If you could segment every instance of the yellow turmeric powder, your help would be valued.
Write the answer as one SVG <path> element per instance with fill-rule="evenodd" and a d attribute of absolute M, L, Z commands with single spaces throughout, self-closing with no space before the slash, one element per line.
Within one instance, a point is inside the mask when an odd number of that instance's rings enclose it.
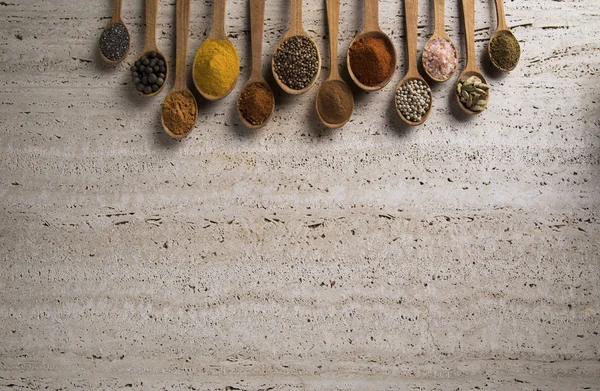
<path fill-rule="evenodd" d="M 206 39 L 196 53 L 194 61 L 193 73 L 194 83 L 199 90 L 204 94 L 213 97 L 223 97 L 230 90 L 237 79 L 240 67 L 240 62 L 238 54 L 234 46 L 229 40 L 223 39 L 218 40 Z"/>

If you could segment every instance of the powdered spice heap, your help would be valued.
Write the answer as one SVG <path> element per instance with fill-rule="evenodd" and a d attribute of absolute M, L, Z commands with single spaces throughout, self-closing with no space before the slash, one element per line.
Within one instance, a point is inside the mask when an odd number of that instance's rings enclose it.
<path fill-rule="evenodd" d="M 379 37 L 363 37 L 352 44 L 349 50 L 350 67 L 355 77 L 363 84 L 370 87 L 377 86 L 386 80 L 394 70 L 393 67 L 394 64 L 393 53 L 388 46 L 386 41 Z"/>
<path fill-rule="evenodd" d="M 188 91 L 178 91 L 168 94 L 162 106 L 162 117 L 165 127 L 172 133 L 179 136 L 187 134 L 192 129 L 195 124 L 197 115 L 194 97 Z"/>
<path fill-rule="evenodd" d="M 269 87 L 264 82 L 255 82 L 245 87 L 239 96 L 237 104 L 239 112 L 246 121 L 253 125 L 261 125 L 269 118 L 274 108 L 274 98 Z"/>
<path fill-rule="evenodd" d="M 334 125 L 342 123 L 350 117 L 352 113 L 354 104 L 352 95 L 346 93 L 347 86 L 342 81 L 336 80 L 332 80 L 324 83 L 319 92 L 317 98 L 317 105 L 320 115 L 326 123 Z"/>
<path fill-rule="evenodd" d="M 491 60 L 495 66 L 503 70 L 511 70 L 515 68 L 518 63 L 520 56 L 520 45 L 514 36 L 509 32 L 502 32 L 491 40 L 490 45 L 490 54 Z"/>

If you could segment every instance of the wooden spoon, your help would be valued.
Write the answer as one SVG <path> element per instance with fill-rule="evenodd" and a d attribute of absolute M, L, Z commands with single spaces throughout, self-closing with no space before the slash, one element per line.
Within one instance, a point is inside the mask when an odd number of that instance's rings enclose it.
<path fill-rule="evenodd" d="M 250 0 L 251 39 L 251 55 L 252 59 L 251 68 L 251 74 L 249 79 L 243 87 L 238 98 L 238 101 L 245 89 L 255 83 L 261 83 L 265 85 L 273 97 L 273 93 L 270 87 L 261 74 L 261 65 L 262 47 L 264 28 L 264 16 L 265 0 Z M 269 121 L 273 114 L 273 109 L 268 117 L 263 123 L 256 125 L 252 124 L 246 120 L 240 111 L 238 105 L 237 109 L 239 118 L 240 118 L 244 126 L 253 129 L 261 128 Z"/>
<path fill-rule="evenodd" d="M 194 123 L 197 119 L 197 112 L 198 110 L 196 101 L 191 91 L 187 88 L 186 77 L 187 47 L 188 41 L 190 14 L 190 0 L 177 0 L 176 7 L 176 57 L 175 82 L 174 87 L 164 100 L 169 99 L 169 95 L 180 92 L 187 96 L 194 106 Z M 178 134 L 165 125 L 164 119 L 161 114 L 161 123 L 166 133 L 170 136 L 176 139 L 180 139 L 188 135 L 193 128 L 193 126 L 182 134 Z"/>
<path fill-rule="evenodd" d="M 207 39 L 216 40 L 228 40 L 225 30 L 226 0 L 215 0 L 213 4 L 213 18 L 211 31 Z M 207 93 L 200 88 L 194 76 L 193 81 L 196 88 L 205 99 L 212 101 L 220 100 L 229 94 L 234 88 L 237 82 L 237 75 L 236 78 L 227 92 L 219 96 L 214 96 Z M 195 75 L 195 69 L 196 63 L 194 60 L 192 74 Z M 239 74 L 239 68 L 238 70 L 238 76 Z M 198 51 L 200 51 L 200 47 Z"/>
<path fill-rule="evenodd" d="M 121 58 L 115 60 L 111 60 L 105 57 L 101 50 L 100 51 L 101 58 L 106 62 L 112 65 L 116 65 L 122 61 L 126 58 L 130 50 L 131 46 L 131 37 L 127 28 L 123 22 L 121 16 L 122 0 L 114 0 L 114 6 L 113 15 L 111 19 L 105 28 L 105 29 L 114 24 L 120 24 L 124 26 L 127 31 L 129 38 L 128 47 L 126 51 Z"/>
<path fill-rule="evenodd" d="M 513 66 L 508 68 L 504 68 L 495 62 L 492 56 L 491 51 L 491 44 L 493 40 L 501 35 L 505 35 L 511 38 L 516 44 L 519 48 L 519 56 L 520 54 L 520 46 L 517 39 L 514 35 L 508 28 L 505 17 L 505 13 L 504 9 L 503 0 L 495 0 L 496 8 L 497 22 L 498 20 L 497 28 L 491 37 L 488 44 L 488 54 L 490 58 L 493 65 L 497 68 L 503 71 L 510 71 L 516 68 L 518 61 Z"/>
<path fill-rule="evenodd" d="M 318 49 L 318 47 L 314 41 L 303 28 L 302 19 L 302 0 L 290 0 L 290 26 L 288 30 L 284 35 L 278 44 L 273 53 L 271 64 L 272 72 L 275 79 L 278 84 L 286 93 L 293 94 L 301 94 L 309 90 L 318 78 L 320 73 L 321 63 L 321 58 Z M 275 71 L 275 54 L 286 40 L 296 36 L 301 36 L 310 39 L 316 50 L 318 59 L 317 72 L 312 80 L 305 88 L 298 90 L 289 87 L 282 82 Z"/>
<path fill-rule="evenodd" d="M 157 20 L 158 0 L 145 0 L 146 14 L 146 27 L 145 44 L 140 57 L 148 56 L 150 52 L 156 52 L 158 58 L 162 59 L 165 63 L 165 76 L 164 78 L 165 82 L 161 85 L 157 91 L 148 94 L 144 94 L 143 91 L 138 91 L 140 95 L 148 97 L 154 96 L 161 92 L 165 85 L 168 77 L 168 63 L 166 57 L 158 50 L 156 42 L 156 28 Z"/>
<path fill-rule="evenodd" d="M 326 0 L 329 36 L 330 58 L 330 73 L 328 78 L 320 87 L 317 94 L 316 105 L 317 114 L 324 125 L 329 128 L 338 128 L 344 125 L 351 117 L 354 105 L 353 95 L 351 90 L 349 87 L 339 75 L 338 66 L 338 35 L 339 13 L 340 5 L 339 0 Z M 337 83 L 343 90 L 345 95 L 352 103 L 352 107 L 347 114 L 347 117 L 337 123 L 328 123 L 323 117 L 321 113 L 324 109 L 319 107 L 319 95 L 332 84 L 329 83 Z"/>
<path fill-rule="evenodd" d="M 454 51 L 455 59 L 457 56 L 457 51 L 456 47 L 448 35 L 446 31 L 445 24 L 445 0 L 434 0 L 434 14 L 435 26 L 434 31 L 432 35 L 426 43 L 424 48 L 426 49 L 430 43 L 437 39 L 443 39 L 450 43 Z M 443 79 L 439 79 L 431 75 L 427 67 L 423 63 L 423 67 L 427 75 L 433 80 L 439 82 L 443 82 L 449 80 L 453 76 L 456 71 L 456 66 L 453 72 Z"/>
<path fill-rule="evenodd" d="M 457 80 L 457 84 L 462 80 L 471 76 L 476 76 L 481 79 L 483 83 L 488 84 L 477 65 L 476 58 L 474 36 L 474 0 L 462 0 L 462 8 L 465 32 L 466 50 L 466 65 L 464 69 Z M 472 111 L 461 102 L 458 93 L 456 93 L 457 100 L 459 105 L 464 112 L 468 114 L 477 114 L 481 112 Z M 488 101 L 489 99 L 489 90 L 488 92 Z"/>
<path fill-rule="evenodd" d="M 379 27 L 378 8 L 379 0 L 364 0 L 364 26 L 351 43 L 350 48 L 357 41 L 363 38 L 370 37 L 377 37 L 383 39 L 386 43 L 388 49 L 392 55 L 393 60 L 392 69 L 389 76 L 383 81 L 377 85 L 373 86 L 368 86 L 361 83 L 356 77 L 352 71 L 350 64 L 350 51 L 347 55 L 347 66 L 351 79 L 362 89 L 368 91 L 374 91 L 382 88 L 387 85 L 393 76 L 397 61 L 395 48 L 391 40 Z"/>
<path fill-rule="evenodd" d="M 417 35 L 418 13 L 418 0 L 405 0 L 405 18 L 407 38 L 407 52 L 408 56 L 407 67 L 407 71 L 403 79 L 396 85 L 396 91 L 397 91 L 407 82 L 413 80 L 419 80 L 429 87 L 426 81 L 419 73 L 417 65 Z M 431 111 L 432 105 L 432 96 L 430 91 L 430 103 L 426 112 L 419 121 L 414 122 L 405 118 L 395 104 L 396 110 L 401 119 L 408 125 L 414 126 L 422 124 L 428 117 Z M 396 98 L 396 93 L 394 95 L 394 101 Z"/>

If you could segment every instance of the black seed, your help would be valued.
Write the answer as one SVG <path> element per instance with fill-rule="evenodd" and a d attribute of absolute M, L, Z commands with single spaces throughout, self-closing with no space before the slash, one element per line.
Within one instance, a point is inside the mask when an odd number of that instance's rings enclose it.
<path fill-rule="evenodd" d="M 152 88 L 150 86 L 146 86 L 143 91 L 146 94 L 148 94 L 152 92 Z"/>
<path fill-rule="evenodd" d="M 139 75 L 137 71 L 133 71 L 132 73 L 132 77 L 135 78 L 137 78 Z"/>
<path fill-rule="evenodd" d="M 158 79 L 159 78 L 165 79 L 165 74 L 163 73 L 158 73 L 157 77 L 158 75 Z"/>
<path fill-rule="evenodd" d="M 158 86 L 162 86 L 164 83 L 164 79 L 159 77 L 156 81 L 156 83 Z"/>
<path fill-rule="evenodd" d="M 152 91 L 155 92 L 159 90 L 157 89 L 161 88 L 157 85 L 156 84 L 152 85 Z"/>
<path fill-rule="evenodd" d="M 159 67 L 164 67 L 165 63 L 164 60 L 160 59 L 159 61 L 158 59 L 157 65 L 161 66 Z"/>
<path fill-rule="evenodd" d="M 136 77 L 136 79 L 135 77 L 133 81 L 134 85 L 138 86 L 137 85 L 141 82 L 140 78 Z"/>
<path fill-rule="evenodd" d="M 144 76 L 141 81 L 142 84 L 147 85 L 148 83 L 148 77 L 146 76 Z"/>
<path fill-rule="evenodd" d="M 139 61 L 136 61 L 134 65 L 135 65 L 135 67 L 139 68 L 141 64 L 142 63 L 138 60 Z"/>
<path fill-rule="evenodd" d="M 144 65 L 140 65 L 139 69 L 138 67 L 139 71 L 140 72 L 144 72 L 146 68 Z"/>
<path fill-rule="evenodd" d="M 136 89 L 141 92 L 142 91 L 144 90 L 145 86 L 141 83 L 140 83 L 136 85 Z"/>
<path fill-rule="evenodd" d="M 152 75 L 149 75 L 148 79 L 149 83 L 150 83 L 154 84 L 157 80 L 158 79 L 156 75 L 154 74 L 150 74 Z"/>

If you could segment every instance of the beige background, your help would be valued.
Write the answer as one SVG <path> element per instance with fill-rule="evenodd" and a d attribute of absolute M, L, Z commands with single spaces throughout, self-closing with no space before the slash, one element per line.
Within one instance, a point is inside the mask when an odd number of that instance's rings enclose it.
<path fill-rule="evenodd" d="M 452 94 L 454 81 L 434 86 L 434 111 L 421 128 L 404 128 L 393 111 L 393 87 L 404 73 L 404 29 L 402 1 L 381 0 L 381 24 L 399 50 L 399 67 L 390 85 L 375 93 L 356 92 L 354 118 L 342 129 L 328 132 L 317 122 L 314 108 L 316 88 L 301 97 L 285 96 L 275 85 L 277 109 L 268 127 L 254 133 L 243 129 L 235 114 L 235 99 L 249 72 L 248 1 L 229 0 L 227 28 L 241 56 L 243 69 L 234 93 L 219 103 L 200 102 L 200 118 L 192 135 L 180 143 L 166 138 L 159 125 L 159 107 L 167 91 L 150 100 L 135 95 L 127 70 L 141 50 L 144 28 L 143 1 L 125 1 L 123 15 L 133 38 L 133 51 L 116 70 L 100 63 L 96 44 L 112 10 L 110 1 L 37 1 L 7 0 L 0 3 L 0 389 L 186 389 L 301 390 L 569 390 L 600 389 L 600 259 L 599 16 L 597 0 L 559 1 L 506 1 L 507 18 L 524 50 L 519 67 L 507 76 L 493 73 L 483 54 L 496 19 L 491 1 L 476 1 L 476 37 L 480 63 L 492 86 L 490 109 L 474 119 L 460 115 Z M 263 62 L 267 63 L 288 22 L 286 1 L 267 0 Z M 305 28 L 314 36 L 328 65 L 324 2 L 304 0 Z M 193 0 L 189 61 L 210 29 L 211 2 Z M 340 59 L 362 23 L 360 1 L 341 2 Z M 173 61 L 174 1 L 160 1 L 158 45 Z M 456 0 L 447 3 L 447 30 L 464 53 Z M 431 2 L 420 2 L 419 49 L 432 31 Z"/>

